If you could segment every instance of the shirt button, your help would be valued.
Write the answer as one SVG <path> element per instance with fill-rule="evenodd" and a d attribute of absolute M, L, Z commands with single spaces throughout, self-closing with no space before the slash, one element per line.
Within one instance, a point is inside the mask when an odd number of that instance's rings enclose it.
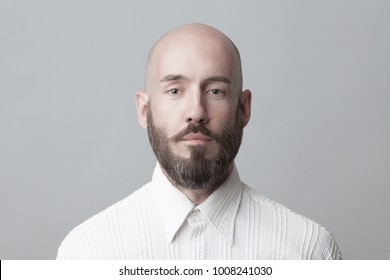
<path fill-rule="evenodd" d="M 194 216 L 199 214 L 200 212 L 200 210 L 198 209 L 193 209 L 192 212 L 193 217 Z"/>

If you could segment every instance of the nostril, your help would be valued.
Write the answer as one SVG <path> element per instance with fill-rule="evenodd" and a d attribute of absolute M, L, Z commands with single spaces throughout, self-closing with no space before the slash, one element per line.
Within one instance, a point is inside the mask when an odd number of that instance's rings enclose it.
<path fill-rule="evenodd" d="M 192 118 L 188 118 L 187 121 L 187 123 L 192 123 L 190 122 L 199 123 L 206 123 L 206 120 L 204 118 L 200 119 L 197 120 Z"/>

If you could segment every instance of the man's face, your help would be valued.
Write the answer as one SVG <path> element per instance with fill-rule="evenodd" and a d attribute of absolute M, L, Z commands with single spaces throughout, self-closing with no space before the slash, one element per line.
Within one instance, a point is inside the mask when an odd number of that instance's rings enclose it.
<path fill-rule="evenodd" d="M 159 43 L 153 52 L 148 72 L 147 83 L 147 91 L 149 98 L 147 108 L 147 127 L 150 142 L 160 164 L 174 183 L 183 187 L 194 188 L 200 188 L 221 183 L 219 181 L 226 173 L 238 151 L 241 141 L 243 124 L 240 100 L 241 94 L 240 65 L 237 57 L 231 45 L 224 40 L 207 33 L 202 36 L 193 36 L 186 33 L 179 33 L 164 39 Z"/>

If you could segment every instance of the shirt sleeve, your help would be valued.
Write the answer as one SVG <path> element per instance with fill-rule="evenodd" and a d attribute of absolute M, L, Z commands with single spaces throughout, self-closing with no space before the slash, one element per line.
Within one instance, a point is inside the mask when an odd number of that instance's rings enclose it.
<path fill-rule="evenodd" d="M 58 250 L 56 260 L 70 260 L 72 259 L 70 255 L 60 246 Z"/>
<path fill-rule="evenodd" d="M 320 258 L 315 258 L 313 259 L 332 260 L 342 260 L 342 255 L 338 245 L 335 240 L 331 233 L 328 231 L 323 227 L 321 227 L 324 233 L 322 238 L 319 238 L 318 243 L 318 250 L 322 251 L 321 255 L 320 253 Z"/>
<path fill-rule="evenodd" d="M 329 246 L 330 250 L 329 257 L 326 259 L 331 260 L 342 260 L 342 255 L 338 245 L 337 244 L 334 238 L 330 235 L 331 241 Z"/>
<path fill-rule="evenodd" d="M 56 260 L 77 260 L 90 259 L 90 256 L 88 256 L 88 248 L 84 245 L 88 243 L 86 239 L 80 233 L 78 227 L 69 233 L 63 241 L 58 249 Z"/>

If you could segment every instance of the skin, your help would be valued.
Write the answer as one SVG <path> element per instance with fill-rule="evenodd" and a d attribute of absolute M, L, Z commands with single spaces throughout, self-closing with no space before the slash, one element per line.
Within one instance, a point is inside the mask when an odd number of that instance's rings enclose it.
<path fill-rule="evenodd" d="M 250 119 L 251 107 L 251 91 L 242 89 L 242 76 L 241 63 L 238 51 L 228 37 L 218 30 L 203 24 L 190 24 L 178 28 L 164 35 L 152 48 L 149 55 L 145 80 L 145 91 L 137 91 L 136 96 L 136 104 L 139 123 L 142 127 L 147 128 L 147 121 L 148 101 L 151 108 L 155 125 L 163 128 L 169 138 L 185 128 L 192 122 L 196 123 L 203 122 L 210 131 L 221 134 L 223 127 L 228 126 L 235 122 L 237 107 L 240 106 L 243 127 L 247 125 Z M 187 159 L 190 155 L 188 145 L 203 145 L 205 149 L 204 158 L 212 158 L 218 148 L 217 144 L 200 133 L 186 135 L 179 143 L 170 143 L 170 147 L 174 153 Z M 191 190 L 181 186 L 176 186 L 195 204 L 201 204 L 219 185 L 197 190 Z M 228 168 L 224 180 L 228 176 L 233 165 Z"/>

